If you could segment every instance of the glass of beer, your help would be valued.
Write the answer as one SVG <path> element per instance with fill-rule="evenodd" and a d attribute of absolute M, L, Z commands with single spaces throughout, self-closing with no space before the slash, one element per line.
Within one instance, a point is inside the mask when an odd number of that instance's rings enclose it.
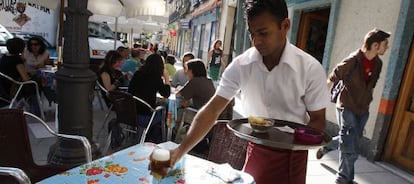
<path fill-rule="evenodd" d="M 149 168 L 153 177 L 159 181 L 167 175 L 170 163 L 170 151 L 165 149 L 159 148 L 155 148 L 151 154 L 150 157 L 150 163 Z"/>

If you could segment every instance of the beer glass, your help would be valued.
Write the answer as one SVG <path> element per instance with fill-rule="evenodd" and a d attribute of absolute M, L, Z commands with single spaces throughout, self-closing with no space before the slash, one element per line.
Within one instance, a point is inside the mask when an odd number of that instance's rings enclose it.
<path fill-rule="evenodd" d="M 170 154 L 169 150 L 164 149 L 160 148 L 155 148 L 151 154 L 149 160 L 150 158 L 150 163 L 149 168 L 151 172 L 151 175 L 160 182 L 162 178 L 163 178 L 167 175 L 170 163 Z"/>

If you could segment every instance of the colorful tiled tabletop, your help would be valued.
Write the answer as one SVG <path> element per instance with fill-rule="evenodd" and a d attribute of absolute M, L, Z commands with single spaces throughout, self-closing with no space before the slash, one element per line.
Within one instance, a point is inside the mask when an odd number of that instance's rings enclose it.
<path fill-rule="evenodd" d="M 153 178 L 148 169 L 149 160 L 149 156 L 156 145 L 151 143 L 145 143 L 133 146 L 89 163 L 85 164 L 62 173 L 43 180 L 38 183 L 43 184 L 104 184 L 131 183 L 147 184 L 152 183 L 157 184 L 159 181 Z M 203 184 L 212 184 L 227 183 L 220 178 L 208 172 L 212 168 L 218 167 L 219 165 L 209 161 L 190 155 L 186 155 L 177 163 L 175 167 L 171 169 L 166 177 L 159 182 L 162 184 L 182 184 L 186 183 Z M 241 177 L 233 182 L 234 183 L 241 184 L 254 183 L 253 178 L 248 174 L 241 171 L 231 170 L 234 172 L 239 173 Z"/>

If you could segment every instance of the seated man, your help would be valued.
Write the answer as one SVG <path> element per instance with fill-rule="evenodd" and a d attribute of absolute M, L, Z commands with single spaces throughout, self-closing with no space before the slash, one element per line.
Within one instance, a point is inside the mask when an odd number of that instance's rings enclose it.
<path fill-rule="evenodd" d="M 186 107 L 190 106 L 196 109 L 199 109 L 206 104 L 215 93 L 215 88 L 213 83 L 211 79 L 207 78 L 207 72 L 204 64 L 201 59 L 192 59 L 186 63 L 186 73 L 189 79 L 189 80 L 185 85 L 176 95 L 177 98 L 183 97 L 183 101 L 181 103 L 181 107 Z M 212 135 L 208 134 L 205 139 L 196 146 L 194 150 L 195 151 L 201 154 L 206 154 L 209 148 L 209 140 Z M 184 135 L 189 125 L 183 125 L 184 129 L 178 130 L 177 135 L 176 141 L 180 141 Z M 190 100 L 192 100 L 192 104 L 190 104 Z"/>
<path fill-rule="evenodd" d="M 133 75 L 142 64 L 140 60 L 140 52 L 137 50 L 131 50 L 131 58 L 127 59 L 122 65 L 121 71 L 126 74 L 127 78 L 128 79 L 124 81 L 124 85 L 127 86 L 129 85 L 129 81 L 130 81 Z"/>
<path fill-rule="evenodd" d="M 175 87 L 179 86 L 183 86 L 188 82 L 188 78 L 185 72 L 186 65 L 185 67 L 186 62 L 190 60 L 195 58 L 194 54 L 190 52 L 185 52 L 182 58 L 182 64 L 183 68 L 177 71 L 176 72 L 174 76 L 171 84 Z"/>
<path fill-rule="evenodd" d="M 181 107 L 185 107 L 190 106 L 194 108 L 199 109 L 213 96 L 215 92 L 215 88 L 212 80 L 207 78 L 207 74 L 205 66 L 201 59 L 192 59 L 186 63 L 186 73 L 189 81 L 176 95 L 176 97 L 182 97 L 185 99 L 181 103 Z M 193 103 L 190 105 L 190 99 Z"/>

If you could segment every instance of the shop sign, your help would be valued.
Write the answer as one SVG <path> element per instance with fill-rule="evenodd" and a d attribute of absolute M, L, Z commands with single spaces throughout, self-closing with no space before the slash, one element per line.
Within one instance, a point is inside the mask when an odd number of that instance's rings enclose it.
<path fill-rule="evenodd" d="M 191 20 L 189 19 L 181 19 L 180 22 L 180 28 L 183 29 L 190 29 L 191 27 Z"/>

